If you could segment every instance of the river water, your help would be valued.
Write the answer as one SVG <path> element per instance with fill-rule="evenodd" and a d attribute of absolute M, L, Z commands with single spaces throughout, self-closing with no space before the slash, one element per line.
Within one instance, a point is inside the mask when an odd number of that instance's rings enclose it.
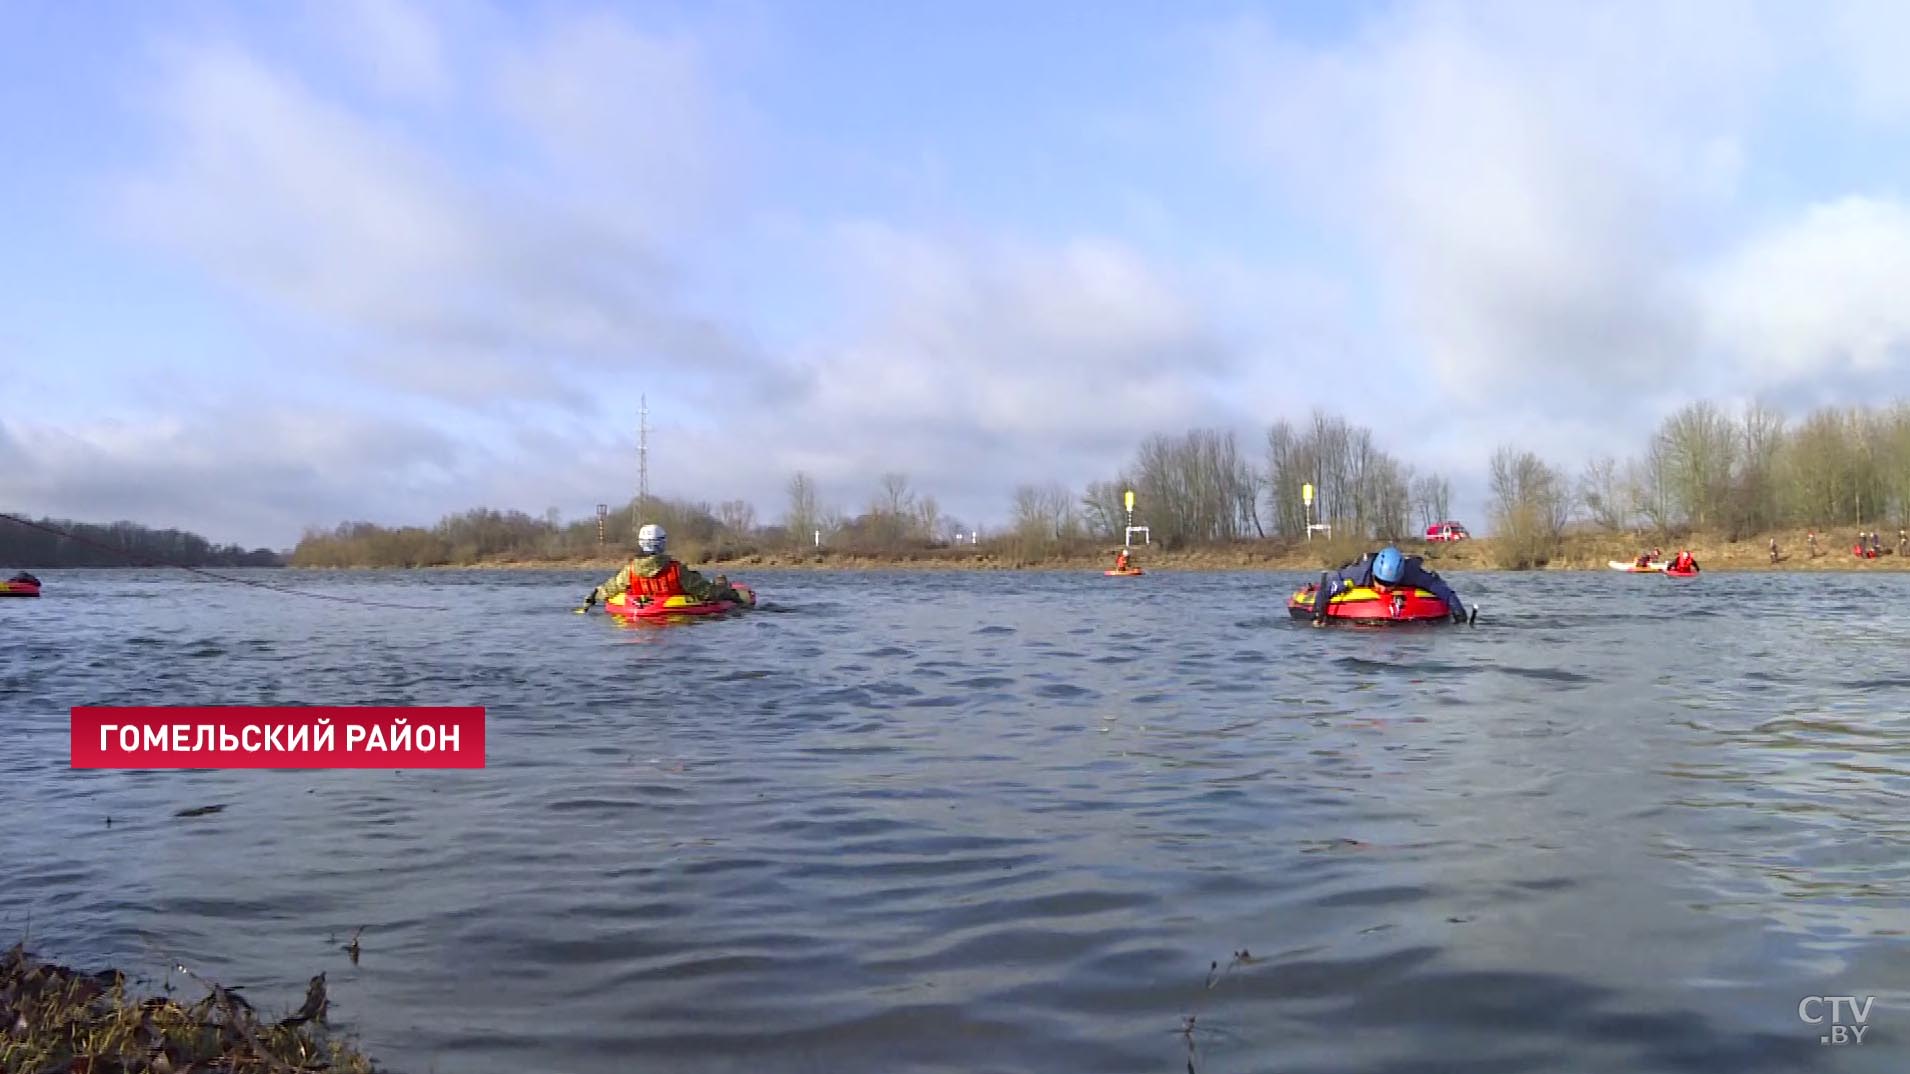
<path fill-rule="evenodd" d="M 277 1011 L 295 1007 L 310 974 L 327 973 L 335 1022 L 398 1071 L 988 1072 L 1903 1071 L 1910 1048 L 1910 665 L 1905 664 L 1910 576 L 1709 575 L 1691 582 L 1617 574 L 1453 575 L 1462 596 L 1484 605 L 1476 627 L 1362 631 L 1294 625 L 1280 607 L 1298 574 L 757 574 L 758 612 L 676 627 L 631 629 L 569 611 L 596 576 L 539 573 L 247 574 L 331 595 L 444 608 L 406 611 L 290 597 L 183 574 L 43 571 L 45 598 L 0 603 L 0 929 L 52 959 L 153 975 L 177 960 Z M 67 710 L 81 704 L 414 704 L 486 706 L 489 767 L 480 771 L 71 771 Z M 1862 1044 L 1825 1045 L 1831 1010 L 1808 996 L 1872 997 Z M 362 925 L 359 961 L 340 947 Z"/>

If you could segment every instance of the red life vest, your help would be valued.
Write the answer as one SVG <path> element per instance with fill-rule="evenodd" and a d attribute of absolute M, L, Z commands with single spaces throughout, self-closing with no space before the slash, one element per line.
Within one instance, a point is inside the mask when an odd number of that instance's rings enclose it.
<path fill-rule="evenodd" d="M 632 598 L 641 597 L 660 599 L 684 594 L 680 578 L 680 564 L 672 560 L 665 569 L 652 578 L 639 577 L 634 571 L 628 573 L 628 593 Z"/>

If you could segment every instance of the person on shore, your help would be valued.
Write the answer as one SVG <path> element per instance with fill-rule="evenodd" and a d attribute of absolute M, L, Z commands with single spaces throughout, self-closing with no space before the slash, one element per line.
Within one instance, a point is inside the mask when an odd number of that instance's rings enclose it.
<path fill-rule="evenodd" d="M 591 591 L 584 604 L 585 608 L 628 592 L 632 597 L 659 600 L 681 595 L 706 603 L 721 601 L 745 602 L 722 575 L 708 580 L 666 554 L 667 534 L 661 525 L 646 524 L 638 531 L 638 554 L 609 580 Z"/>
<path fill-rule="evenodd" d="M 1383 590 L 1394 587 L 1415 587 L 1429 591 L 1444 602 L 1455 622 L 1464 622 L 1467 614 L 1458 596 L 1438 574 L 1424 568 L 1421 557 L 1403 555 L 1395 546 L 1387 545 L 1375 554 L 1366 554 L 1356 561 L 1326 575 L 1315 593 L 1313 626 L 1324 626 L 1327 607 L 1331 597 L 1347 587 L 1371 587 Z"/>
<path fill-rule="evenodd" d="M 1899 534 L 1899 539 L 1897 547 L 1897 554 L 1903 557 L 1906 553 L 1906 545 L 1910 543 L 1910 539 L 1905 528 L 1900 527 Z"/>
<path fill-rule="evenodd" d="M 1809 554 L 1811 558 L 1817 558 L 1820 554 L 1818 547 L 1816 533 L 1812 530 L 1807 533 L 1807 542 L 1809 550 Z"/>
<path fill-rule="evenodd" d="M 1769 545 L 1770 562 L 1774 565 L 1778 563 L 1780 559 L 1779 545 L 1776 537 L 1771 537 Z"/>

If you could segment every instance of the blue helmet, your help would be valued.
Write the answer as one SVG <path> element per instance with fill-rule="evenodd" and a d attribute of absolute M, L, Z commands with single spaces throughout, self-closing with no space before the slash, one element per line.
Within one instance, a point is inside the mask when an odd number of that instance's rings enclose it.
<path fill-rule="evenodd" d="M 1377 555 L 1373 564 L 1373 574 L 1380 581 L 1389 585 L 1398 584 L 1403 574 L 1403 556 L 1395 546 L 1387 545 Z"/>

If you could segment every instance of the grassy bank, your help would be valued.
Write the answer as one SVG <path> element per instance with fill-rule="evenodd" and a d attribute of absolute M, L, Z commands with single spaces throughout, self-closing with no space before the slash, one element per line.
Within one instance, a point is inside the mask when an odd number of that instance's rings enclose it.
<path fill-rule="evenodd" d="M 1681 539 L 1632 534 L 1570 534 L 1547 552 L 1537 570 L 1607 570 L 1611 560 L 1627 561 L 1655 546 L 1669 555 L 1688 548 L 1706 571 L 1910 571 L 1910 557 L 1892 553 L 1873 560 L 1859 560 L 1848 551 L 1855 534 L 1843 535 L 1840 549 L 1820 533 L 1816 556 L 1809 552 L 1805 529 L 1745 537 L 1734 541 L 1721 534 L 1692 534 Z M 915 550 L 889 554 L 824 550 L 713 552 L 700 557 L 694 548 L 677 553 L 692 567 L 742 578 L 749 569 L 882 570 L 1103 570 L 1110 566 L 1115 546 L 1092 545 L 1038 554 L 986 547 Z M 1143 547 L 1136 551 L 1136 562 L 1148 571 L 1305 571 L 1337 566 L 1380 544 L 1337 539 L 1291 544 L 1259 541 L 1173 550 Z M 1436 570 L 1466 571 L 1514 569 L 1519 560 L 1495 539 L 1484 538 L 1448 544 L 1401 541 L 1402 550 L 1422 556 Z M 610 574 L 627 561 L 624 554 L 539 558 L 499 556 L 459 565 L 461 569 L 592 570 Z M 1780 544 L 1780 560 L 1772 564 L 1768 544 L 1774 536 Z"/>
<path fill-rule="evenodd" d="M 201 981 L 207 994 L 188 1005 L 166 997 L 137 998 L 128 992 L 126 978 L 115 970 L 89 974 L 38 960 L 17 946 L 0 957 L 0 1071 L 170 1074 L 190 1070 L 253 1074 L 322 1069 L 338 1074 L 369 1074 L 376 1069 L 372 1062 L 322 1030 L 326 1005 L 323 975 L 313 979 L 304 1005 L 297 1013 L 273 1021 L 262 1018 L 241 996 L 216 984 Z"/>

